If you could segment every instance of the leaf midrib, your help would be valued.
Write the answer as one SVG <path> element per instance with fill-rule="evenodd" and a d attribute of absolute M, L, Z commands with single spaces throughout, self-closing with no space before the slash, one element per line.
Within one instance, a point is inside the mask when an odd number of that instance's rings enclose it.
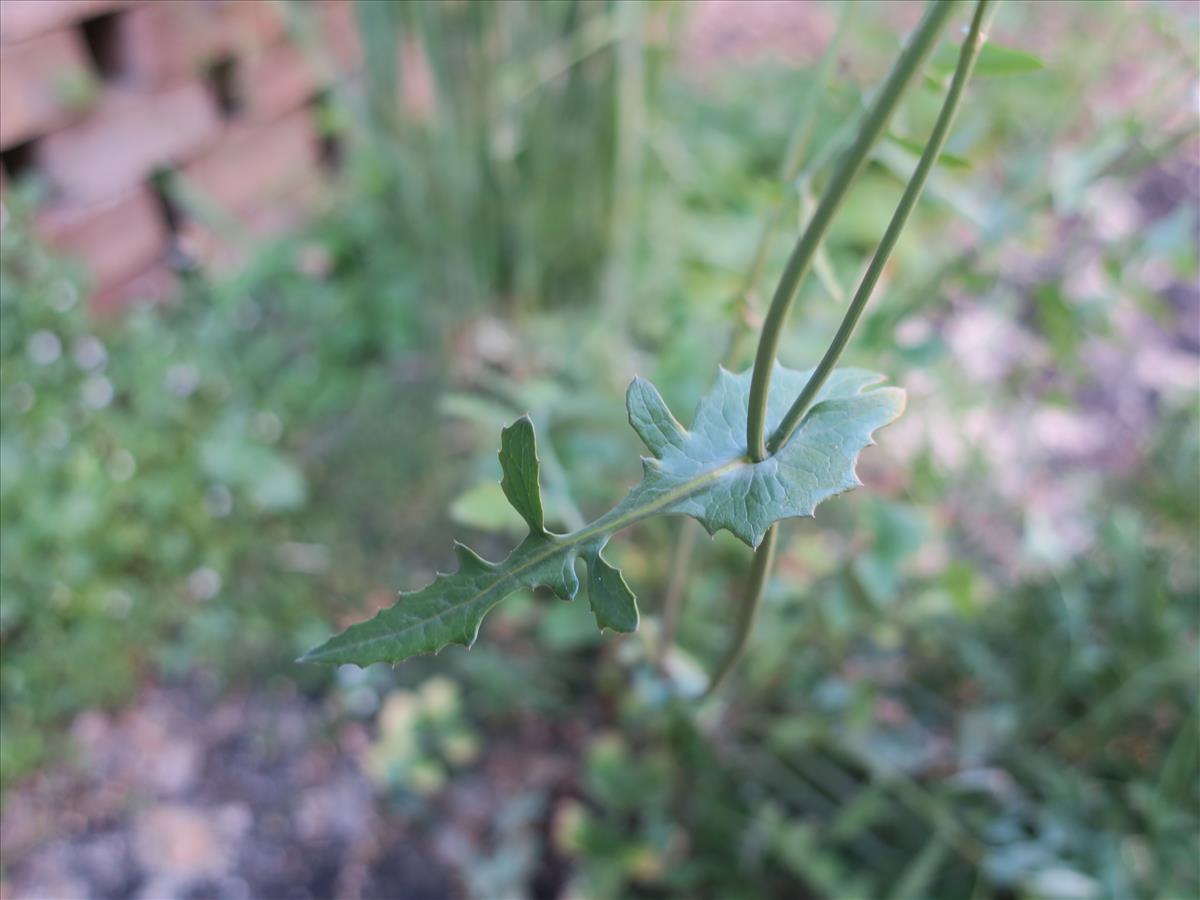
<path fill-rule="evenodd" d="M 603 516 L 580 529 L 565 535 L 546 534 L 551 542 L 546 550 L 533 556 L 517 567 L 501 572 L 494 581 L 470 597 L 427 617 L 386 634 L 370 636 L 354 642 L 331 648 L 325 653 L 314 651 L 304 655 L 300 661 L 318 661 L 329 656 L 351 652 L 389 640 L 394 640 L 475 604 L 511 580 L 561 553 L 565 553 L 594 539 L 617 532 L 657 513 L 674 503 L 687 498 L 728 473 L 753 464 L 740 457 L 696 476 L 649 502 L 635 506 L 612 518 Z M 504 566 L 503 562 L 492 565 Z M 620 505 L 611 512 L 620 510 Z"/>

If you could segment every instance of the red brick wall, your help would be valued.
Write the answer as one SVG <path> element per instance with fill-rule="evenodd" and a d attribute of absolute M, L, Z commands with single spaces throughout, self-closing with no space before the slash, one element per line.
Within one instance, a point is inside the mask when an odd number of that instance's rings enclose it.
<path fill-rule="evenodd" d="M 0 0 L 0 190 L 27 176 L 41 180 L 44 190 L 34 226 L 45 240 L 86 265 L 92 276 L 93 304 L 111 309 L 135 297 L 170 292 L 175 278 L 169 259 L 187 258 L 211 266 L 233 263 L 245 247 L 245 236 L 273 235 L 293 226 L 315 207 L 324 181 L 312 105 L 317 94 L 357 66 L 359 57 L 349 0 L 316 0 L 308 9 L 332 52 L 323 57 L 291 40 L 284 8 L 269 0 Z"/>

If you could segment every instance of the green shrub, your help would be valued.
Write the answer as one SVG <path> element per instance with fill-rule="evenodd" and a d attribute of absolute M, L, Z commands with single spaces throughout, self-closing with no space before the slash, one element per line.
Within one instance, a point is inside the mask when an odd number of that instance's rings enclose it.
<path fill-rule="evenodd" d="M 0 401 L 3 410 L 2 561 L 0 568 L 0 689 L 3 699 L 3 768 L 6 782 L 36 761 L 47 739 L 42 729 L 85 707 L 124 700 L 142 672 L 189 664 L 199 645 L 221 646 L 236 636 L 253 644 L 253 621 L 242 614 L 252 598 L 230 595 L 233 574 L 286 538 L 286 521 L 307 503 L 306 480 L 287 453 L 284 421 L 275 413 L 259 407 L 207 346 L 148 313 L 117 329 L 90 320 L 84 310 L 78 282 L 11 223 L 4 230 L 0 322 Z"/>
<path fill-rule="evenodd" d="M 2 234 L 3 267 L 0 271 L 0 399 L 3 415 L 0 479 L 0 695 L 3 701 L 3 773 L 6 784 L 63 744 L 54 737 L 63 722 L 80 709 L 122 702 L 143 678 L 208 670 L 219 679 L 240 672 L 273 670 L 294 657 L 322 618 L 372 589 L 397 562 L 389 556 L 348 574 L 331 566 L 326 522 L 346 497 L 358 507 L 365 480 L 342 478 L 342 470 L 404 472 L 437 429 L 397 442 L 407 415 L 426 416 L 432 396 L 400 385 L 395 374 L 425 332 L 391 253 L 384 274 L 380 256 L 359 253 L 353 222 L 314 225 L 306 238 L 263 249 L 250 269 L 228 282 L 189 285 L 171 308 L 137 311 L 118 321 L 97 321 L 86 312 L 77 275 L 29 238 L 18 196 Z M 388 516 L 388 498 L 402 492 L 415 509 L 422 500 L 401 481 L 387 492 L 372 491 L 374 517 Z M 329 262 L 330 272 L 320 279 L 302 272 L 297 260 L 316 253 Z M 361 534 L 342 537 L 353 544 L 340 558 L 357 559 L 373 541 Z M 427 478 L 430 490 L 454 474 Z M 387 407 L 394 418 L 381 424 L 378 410 Z"/>

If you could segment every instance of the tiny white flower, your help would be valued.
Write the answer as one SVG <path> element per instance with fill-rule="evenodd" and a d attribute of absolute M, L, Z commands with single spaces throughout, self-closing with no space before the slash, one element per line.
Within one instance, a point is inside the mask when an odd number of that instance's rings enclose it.
<path fill-rule="evenodd" d="M 252 420 L 251 427 L 254 436 L 265 443 L 274 443 L 281 437 L 283 430 L 283 424 L 279 417 L 270 411 L 263 411 L 255 414 Z"/>
<path fill-rule="evenodd" d="M 70 432 L 67 424 L 60 419 L 52 419 L 46 423 L 43 439 L 43 443 L 47 448 L 57 450 L 66 447 L 70 438 Z"/>
<path fill-rule="evenodd" d="M 105 599 L 106 611 L 115 618 L 124 619 L 129 615 L 133 605 L 132 597 L 124 591 L 119 589 L 112 589 L 107 592 Z"/>
<path fill-rule="evenodd" d="M 55 282 L 50 301 L 52 308 L 59 313 L 64 313 L 75 307 L 79 299 L 79 292 L 77 286 L 69 280 L 62 279 Z"/>
<path fill-rule="evenodd" d="M 12 392 L 13 402 L 15 409 L 18 413 L 25 413 L 30 411 L 33 407 L 36 401 L 36 393 L 32 386 L 25 382 L 21 382 L 13 387 Z"/>
<path fill-rule="evenodd" d="M 213 598 L 219 592 L 222 582 L 220 574 L 210 567 L 202 567 L 193 571 L 188 577 L 187 584 L 189 593 L 196 600 L 207 600 Z"/>
<path fill-rule="evenodd" d="M 223 484 L 217 484 L 208 488 L 205 493 L 204 502 L 206 510 L 212 518 L 223 518 L 231 513 L 233 506 L 233 496 L 229 489 Z"/>
<path fill-rule="evenodd" d="M 72 355 L 78 367 L 84 371 L 90 371 L 103 367 L 107 360 L 107 352 L 105 346 L 99 339 L 91 335 L 85 335 L 75 341 L 72 348 Z"/>
<path fill-rule="evenodd" d="M 136 471 L 136 461 L 134 457 L 128 450 L 122 448 L 115 451 L 109 458 L 107 462 L 107 469 L 111 478 L 115 481 L 122 482 L 129 480 Z"/>
<path fill-rule="evenodd" d="M 96 375 L 87 378 L 82 387 L 83 398 L 86 405 L 97 410 L 107 407 L 112 401 L 114 394 L 114 387 L 108 378 L 101 375 Z"/>
<path fill-rule="evenodd" d="M 199 385 L 200 378 L 197 370 L 194 366 L 184 363 L 178 363 L 169 367 L 166 373 L 165 382 L 167 389 L 173 394 L 179 397 L 187 397 L 193 393 Z"/>
<path fill-rule="evenodd" d="M 62 350 L 62 344 L 57 335 L 47 330 L 40 330 L 30 336 L 27 346 L 28 354 L 33 362 L 38 365 L 50 365 L 60 357 Z"/>

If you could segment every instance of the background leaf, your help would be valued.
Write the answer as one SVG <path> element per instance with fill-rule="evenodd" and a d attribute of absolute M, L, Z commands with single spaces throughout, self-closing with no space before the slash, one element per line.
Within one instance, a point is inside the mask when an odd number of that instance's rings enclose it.
<path fill-rule="evenodd" d="M 974 71 L 974 76 L 998 76 L 1024 74 L 1045 69 L 1045 63 L 1035 55 L 1026 51 L 994 43 L 989 39 L 982 49 L 977 59 Z M 942 44 L 934 54 L 932 61 L 933 68 L 946 73 L 954 71 L 959 55 L 959 45 Z"/>

